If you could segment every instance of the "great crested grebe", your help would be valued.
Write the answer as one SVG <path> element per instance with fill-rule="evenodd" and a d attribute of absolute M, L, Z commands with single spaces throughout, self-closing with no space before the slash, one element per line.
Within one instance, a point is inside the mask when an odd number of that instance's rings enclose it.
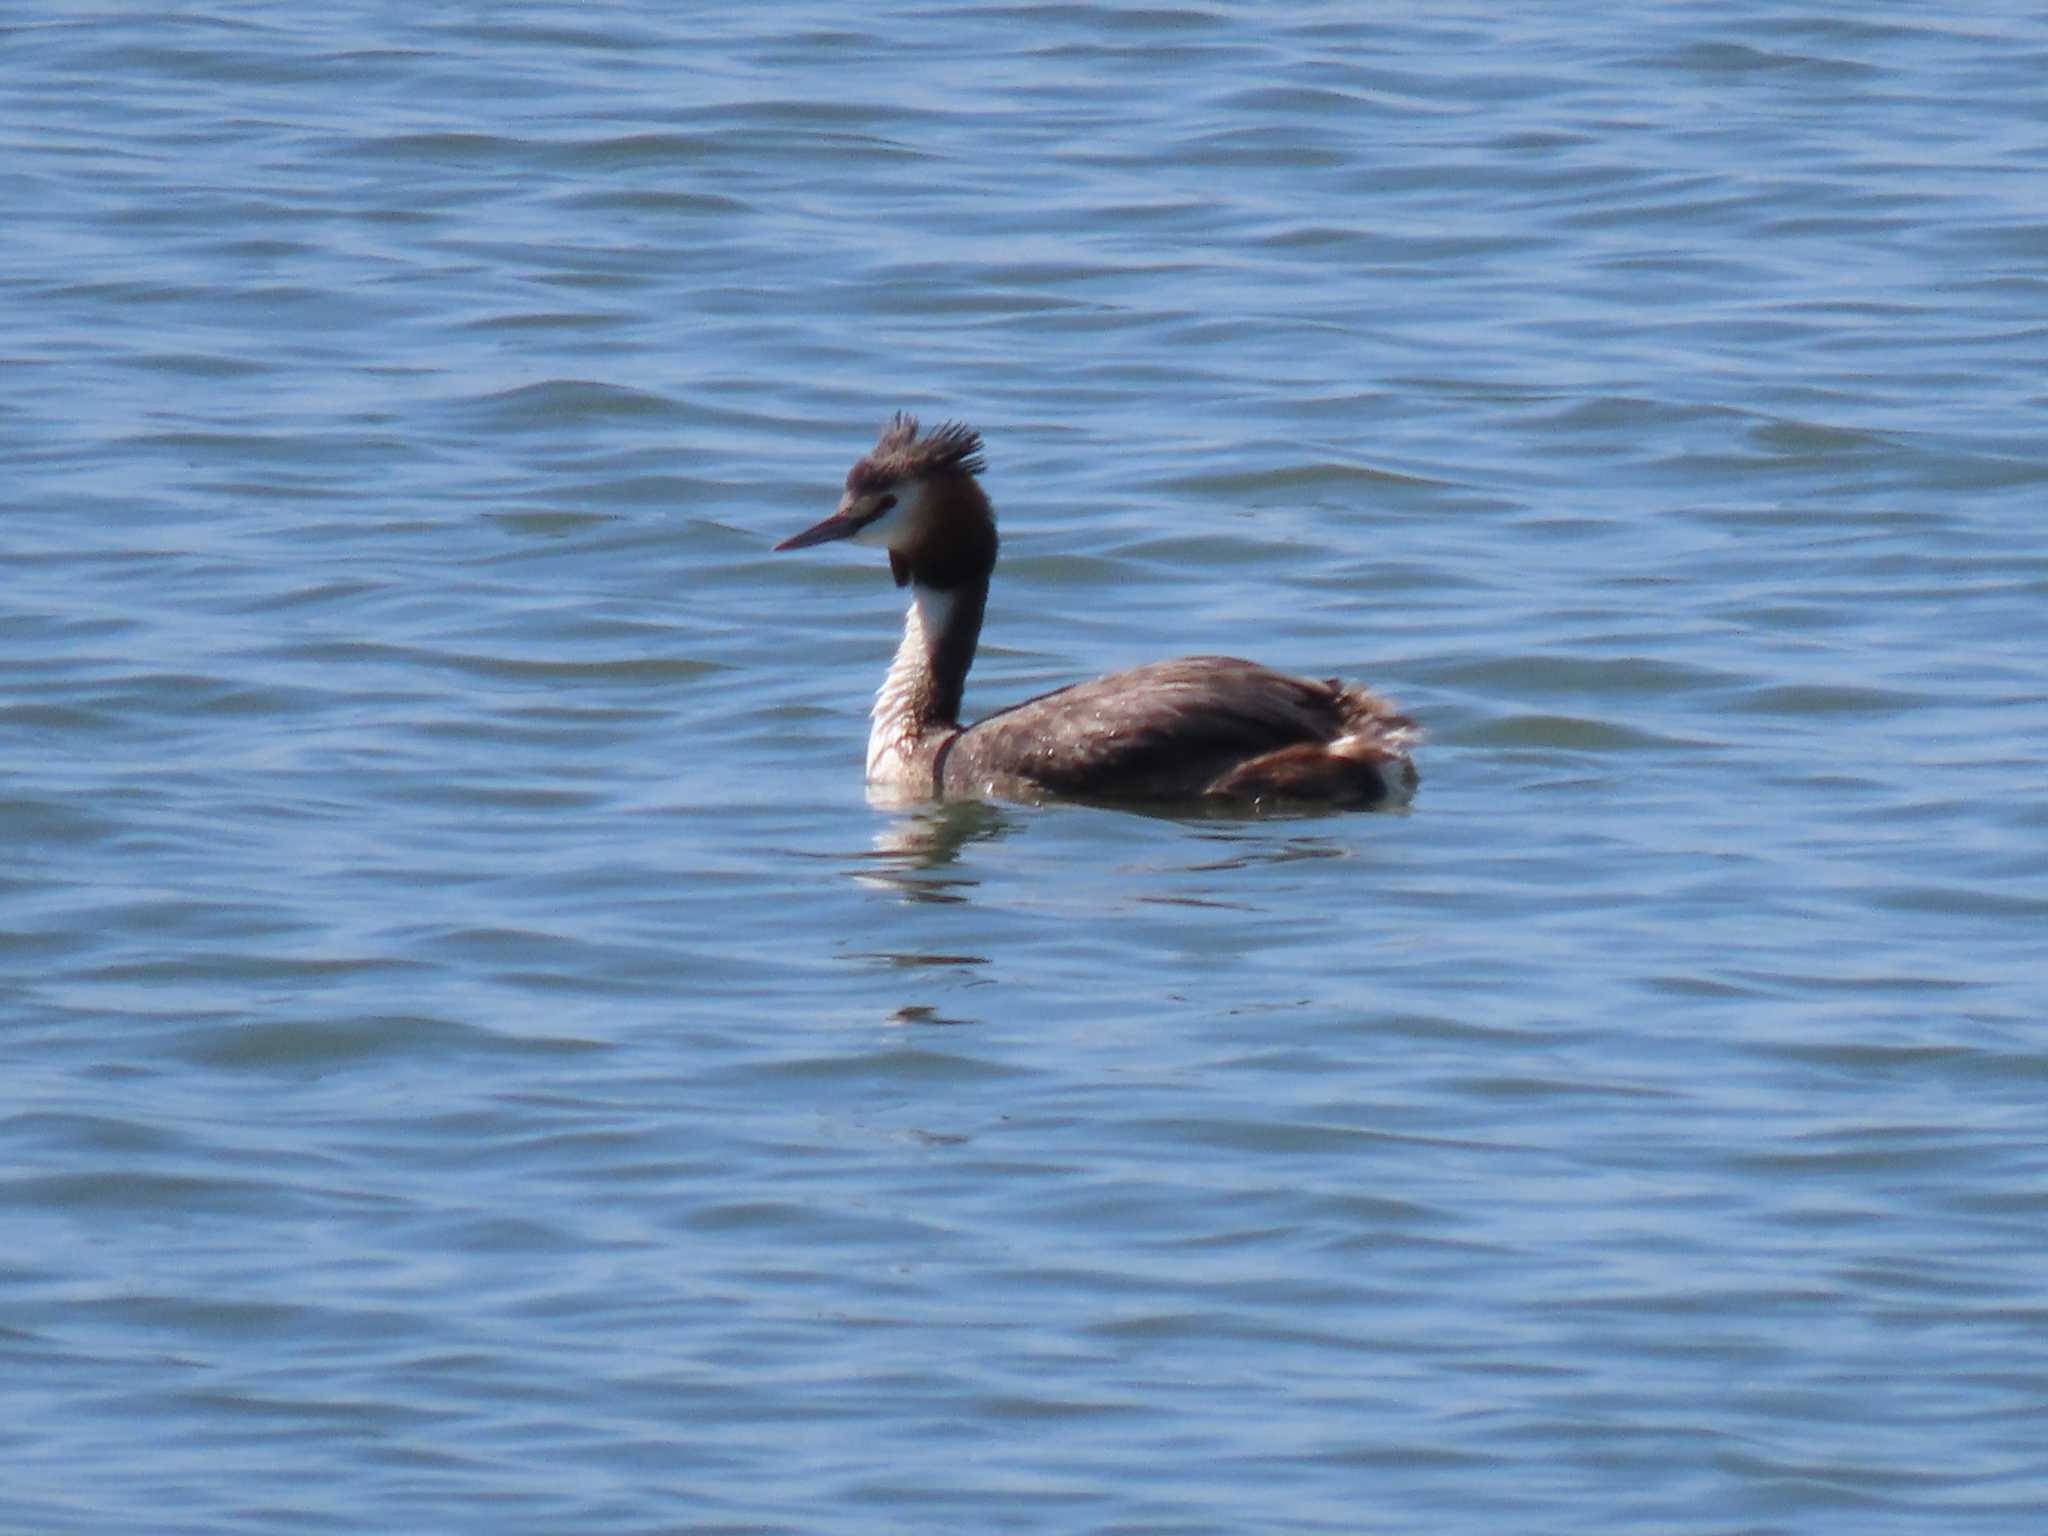
<path fill-rule="evenodd" d="M 1408 750 L 1418 731 L 1390 702 L 1359 686 L 1290 675 L 1233 657 L 1191 656 L 1143 665 L 1043 694 L 963 728 L 958 722 L 964 684 L 975 654 L 998 545 L 993 507 L 976 478 L 985 467 L 979 433 L 953 422 L 920 436 L 916 419 L 899 412 L 847 474 L 844 493 L 833 515 L 773 546 L 786 551 L 843 539 L 886 548 L 895 583 L 912 589 L 904 635 L 873 707 L 866 768 L 869 784 L 897 798 L 1046 798 L 1365 806 L 1404 802 L 1418 781 Z"/>

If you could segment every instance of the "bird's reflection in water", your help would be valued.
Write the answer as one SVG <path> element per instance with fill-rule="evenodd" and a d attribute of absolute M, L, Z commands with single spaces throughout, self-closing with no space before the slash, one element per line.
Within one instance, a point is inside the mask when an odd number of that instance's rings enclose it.
<path fill-rule="evenodd" d="M 975 801 L 888 800 L 870 794 L 871 804 L 900 813 L 875 837 L 872 851 L 861 857 L 852 875 L 863 884 L 887 888 L 909 901 L 955 903 L 968 901 L 979 879 L 955 865 L 970 844 L 998 841 L 1021 828 L 1036 808 Z M 1214 872 L 1255 865 L 1348 857 L 1358 851 L 1356 842 L 1329 835 L 1330 814 L 1287 809 L 1261 812 L 1173 803 L 1156 804 L 1071 800 L 1065 803 L 1182 824 L 1203 856 L 1178 867 L 1187 872 Z"/>
<path fill-rule="evenodd" d="M 921 1004 L 906 1004 L 892 1011 L 887 1017 L 887 1023 L 897 1026 L 959 1026 L 979 1021 L 962 1016 L 942 1014 L 935 1006 Z"/>
<path fill-rule="evenodd" d="M 969 900 L 977 878 L 954 867 L 962 850 L 972 843 L 996 841 L 1016 825 L 1017 814 L 983 801 L 924 802 L 907 807 L 875 837 L 873 851 L 864 857 L 852 874 L 864 884 L 891 889 L 908 902 L 957 903 Z"/>

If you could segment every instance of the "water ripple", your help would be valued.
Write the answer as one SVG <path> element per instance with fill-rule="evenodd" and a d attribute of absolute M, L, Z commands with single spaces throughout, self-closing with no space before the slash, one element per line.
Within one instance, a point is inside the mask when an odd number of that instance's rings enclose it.
<path fill-rule="evenodd" d="M 0 265 L 9 585 L 0 641 L 4 1227 L 10 1530 L 894 1530 L 2019 1530 L 2040 1500 L 2038 939 L 2046 898 L 2040 438 L 2039 20 L 1648 10 L 1509 16 L 1030 3 L 871 14 L 537 10 L 465 17 L 278 8 L 37 18 L 0 53 L 12 218 Z M 768 552 L 831 507 L 850 457 L 898 407 L 981 426 L 1005 543 L 970 709 L 1160 653 L 1220 649 L 1385 686 L 1430 728 L 1411 814 L 1265 821 L 1049 807 L 870 808 L 858 780 L 868 704 L 902 604 L 870 551 Z"/>

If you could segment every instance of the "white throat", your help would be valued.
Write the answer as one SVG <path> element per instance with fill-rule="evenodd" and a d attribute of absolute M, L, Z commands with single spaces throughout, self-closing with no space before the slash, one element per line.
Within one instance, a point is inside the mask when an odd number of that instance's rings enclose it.
<path fill-rule="evenodd" d="M 870 783 L 902 784 L 917 772 L 917 746 L 931 723 L 920 717 L 920 708 L 931 693 L 935 646 L 950 624 L 959 602 L 959 595 L 913 582 L 902 641 L 873 703 L 866 772 Z"/>

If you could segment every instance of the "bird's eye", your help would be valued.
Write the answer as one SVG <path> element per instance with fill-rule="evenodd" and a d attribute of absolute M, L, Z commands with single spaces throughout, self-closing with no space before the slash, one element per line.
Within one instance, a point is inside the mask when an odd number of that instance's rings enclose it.
<path fill-rule="evenodd" d="M 898 499 L 893 495 L 884 495 L 876 502 L 876 509 L 878 513 L 885 513 L 895 508 Z"/>

